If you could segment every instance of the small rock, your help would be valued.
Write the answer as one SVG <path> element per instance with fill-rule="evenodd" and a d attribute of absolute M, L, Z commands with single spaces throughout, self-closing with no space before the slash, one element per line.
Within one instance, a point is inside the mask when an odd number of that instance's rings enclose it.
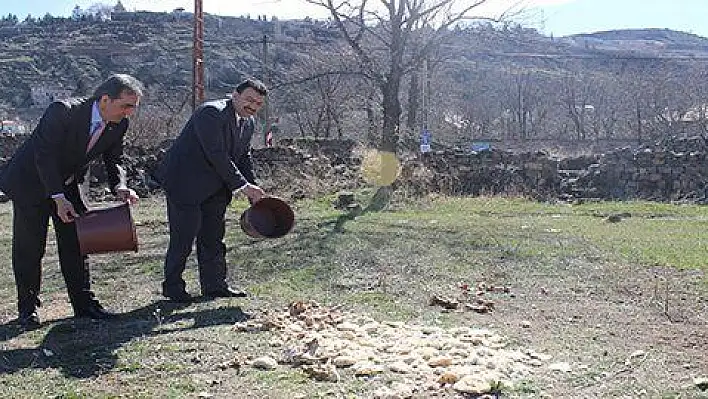
<path fill-rule="evenodd" d="M 413 393 L 411 389 L 406 387 L 402 390 L 398 390 L 394 388 L 394 389 L 383 387 L 376 390 L 373 395 L 373 399 L 406 399 L 412 397 Z"/>
<path fill-rule="evenodd" d="M 465 376 L 454 384 L 452 388 L 457 391 L 463 393 L 473 395 L 480 395 L 491 392 L 491 385 L 487 380 L 483 380 L 476 376 L 469 375 Z"/>
<path fill-rule="evenodd" d="M 695 387 L 696 387 L 702 391 L 707 391 L 708 389 L 708 377 L 697 377 L 693 379 L 693 383 Z"/>
<path fill-rule="evenodd" d="M 632 352 L 629 357 L 631 358 L 630 359 L 644 356 L 646 353 L 646 352 L 642 350 L 639 350 Z"/>
<path fill-rule="evenodd" d="M 336 326 L 337 330 L 342 331 L 349 331 L 354 332 L 358 330 L 359 326 L 355 324 L 348 322 L 344 322 L 342 323 L 341 323 Z"/>
<path fill-rule="evenodd" d="M 439 327 L 429 326 L 425 326 L 421 328 L 421 332 L 426 335 L 429 335 L 437 333 L 441 333 L 441 329 Z"/>
<path fill-rule="evenodd" d="M 484 338 L 479 336 L 473 335 L 464 335 L 460 337 L 459 338 L 460 341 L 466 343 L 470 343 L 474 345 L 479 345 L 483 343 L 484 342 Z"/>
<path fill-rule="evenodd" d="M 416 351 L 420 357 L 424 359 L 424 360 L 428 360 L 437 355 L 438 351 L 434 348 L 430 347 L 422 347 L 424 348 L 420 348 Z"/>
<path fill-rule="evenodd" d="M 622 219 L 623 218 L 619 215 L 614 214 L 609 216 L 606 219 L 607 222 L 612 223 L 616 223 L 621 221 Z"/>
<path fill-rule="evenodd" d="M 452 384 L 456 383 L 459 379 L 459 376 L 453 372 L 448 371 L 444 373 L 438 378 L 437 382 L 441 384 Z"/>
<path fill-rule="evenodd" d="M 381 388 L 376 389 L 373 394 L 373 398 L 376 399 L 392 399 L 396 398 L 394 392 L 390 389 L 385 387 L 381 387 Z"/>
<path fill-rule="evenodd" d="M 456 300 L 451 298 L 446 297 L 437 295 L 433 295 L 429 301 L 429 306 L 440 306 L 446 309 L 450 310 L 458 308 L 460 303 Z"/>
<path fill-rule="evenodd" d="M 306 365 L 301 369 L 312 378 L 318 381 L 322 381 L 337 382 L 341 379 L 336 369 L 333 365 L 329 364 L 323 365 Z"/>
<path fill-rule="evenodd" d="M 337 356 L 333 361 L 334 365 L 337 367 L 342 368 L 349 367 L 357 363 L 357 361 L 354 357 L 348 356 Z"/>
<path fill-rule="evenodd" d="M 293 332 L 296 333 L 304 332 L 304 328 L 301 325 L 294 323 L 291 324 L 286 327 Z"/>
<path fill-rule="evenodd" d="M 566 362 L 557 362 L 559 363 L 554 363 L 548 366 L 549 370 L 555 371 L 566 372 L 571 372 L 572 368 L 570 364 Z"/>
<path fill-rule="evenodd" d="M 371 376 L 383 373 L 385 369 L 381 365 L 375 364 L 366 362 L 368 363 L 359 363 L 353 366 L 356 376 Z"/>
<path fill-rule="evenodd" d="M 450 356 L 456 357 L 465 358 L 469 357 L 469 351 L 463 348 L 456 348 L 454 349 L 453 349 L 448 352 Z"/>
<path fill-rule="evenodd" d="M 274 359 L 268 356 L 262 356 L 264 357 L 260 357 L 253 360 L 252 365 L 255 368 L 266 370 L 271 370 L 276 368 L 277 366 L 277 361 Z"/>
<path fill-rule="evenodd" d="M 535 351 L 532 349 L 528 349 L 524 351 L 530 358 L 539 360 L 546 361 L 550 360 L 552 357 L 551 355 L 539 353 Z"/>
<path fill-rule="evenodd" d="M 411 372 L 411 368 L 409 365 L 402 361 L 397 361 L 388 365 L 388 369 L 392 371 L 397 373 L 406 374 Z"/>
<path fill-rule="evenodd" d="M 434 357 L 428 360 L 428 365 L 432 367 L 447 367 L 451 365 L 452 365 L 452 360 L 450 357 L 444 356 L 440 356 L 442 357 Z"/>
<path fill-rule="evenodd" d="M 397 382 L 392 385 L 392 389 L 398 397 L 403 398 L 410 398 L 412 397 L 415 390 L 415 388 L 408 385 L 400 382 Z"/>

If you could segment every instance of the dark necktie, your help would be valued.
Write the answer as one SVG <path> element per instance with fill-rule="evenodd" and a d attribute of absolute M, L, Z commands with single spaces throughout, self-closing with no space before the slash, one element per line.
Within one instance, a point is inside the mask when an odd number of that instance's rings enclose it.
<path fill-rule="evenodd" d="M 239 131 L 239 138 L 242 138 L 243 136 L 244 131 L 247 119 L 239 117 L 237 126 Z"/>

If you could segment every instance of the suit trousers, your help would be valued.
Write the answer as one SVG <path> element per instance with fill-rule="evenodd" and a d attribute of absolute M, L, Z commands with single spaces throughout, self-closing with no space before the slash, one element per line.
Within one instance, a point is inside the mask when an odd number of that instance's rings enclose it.
<path fill-rule="evenodd" d="M 33 309 L 38 302 L 38 295 L 40 291 L 42 260 L 45 253 L 49 220 L 51 216 L 57 240 L 60 268 L 64 278 L 70 300 L 75 310 L 87 304 L 93 297 L 90 288 L 90 278 L 87 257 L 80 254 L 80 250 L 75 223 L 64 223 L 56 214 L 54 200 L 48 199 L 38 203 L 28 204 L 13 201 L 13 219 L 12 262 L 18 297 L 18 308 L 20 312 Z M 85 211 L 83 204 L 74 203 L 75 209 L 79 212 Z"/>
<path fill-rule="evenodd" d="M 223 241 L 225 233 L 225 212 L 232 198 L 232 193 L 224 188 L 198 204 L 181 204 L 173 199 L 167 194 L 167 204 L 170 239 L 166 256 L 164 268 L 163 294 L 170 295 L 185 291 L 186 284 L 182 276 L 186 263 L 196 238 L 196 246 L 200 285 L 202 293 L 209 293 L 227 288 L 226 278 L 227 270 L 225 258 L 225 246 Z"/>

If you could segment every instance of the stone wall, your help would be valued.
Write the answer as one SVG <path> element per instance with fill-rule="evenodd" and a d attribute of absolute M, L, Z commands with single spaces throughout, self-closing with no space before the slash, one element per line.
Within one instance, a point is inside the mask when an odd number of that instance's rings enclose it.
<path fill-rule="evenodd" d="M 703 136 L 683 139 L 668 139 L 649 146 L 633 149 L 628 147 L 603 154 L 560 159 L 555 159 L 542 152 L 516 154 L 509 151 L 493 150 L 474 153 L 443 151 L 424 155 L 404 164 L 401 186 L 417 193 L 425 192 L 427 186 L 433 191 L 454 195 L 500 194 L 523 195 L 541 199 L 557 198 L 566 199 L 590 198 L 599 199 L 642 199 L 658 201 L 685 201 L 708 203 L 708 141 Z"/>
<path fill-rule="evenodd" d="M 601 154 L 559 159 L 542 152 L 517 153 L 495 149 L 480 152 L 442 151 L 425 154 L 408 154 L 402 162 L 401 174 L 396 183 L 396 189 L 404 190 L 411 195 L 424 195 L 434 192 L 450 195 L 521 195 L 541 200 L 606 199 L 643 199 L 657 201 L 682 201 L 708 203 L 708 140 L 702 136 L 684 139 L 668 139 L 649 146 L 633 149 L 628 147 Z M 361 160 L 355 142 L 347 140 L 292 140 L 277 147 L 256 149 L 253 153 L 255 167 L 259 181 L 268 191 L 278 195 L 296 198 L 313 197 L 320 194 L 353 189 L 364 186 L 361 170 Z M 126 161 L 129 183 L 143 196 L 159 192 L 159 187 L 151 177 L 151 173 L 164 154 L 170 142 L 166 142 L 163 146 L 150 150 L 134 147 L 126 149 Z M 0 137 L 0 168 L 25 138 L 14 137 Z M 93 169 L 92 187 L 100 187 L 104 178 L 100 162 Z"/>
<path fill-rule="evenodd" d="M 419 158 L 404 163 L 400 185 L 414 190 L 415 194 L 423 194 L 427 191 L 437 192 L 453 195 L 494 195 L 498 194 L 525 195 L 541 198 L 553 197 L 558 193 L 561 183 L 558 171 L 558 161 L 549 157 L 542 152 L 515 154 L 511 152 L 498 150 L 491 150 L 477 153 L 446 151 L 424 154 Z"/>
<path fill-rule="evenodd" d="M 705 137 L 694 137 L 680 140 L 670 139 L 634 150 L 627 148 L 614 151 L 600 156 L 597 162 L 590 165 L 579 174 L 576 180 L 568 185 L 571 194 L 583 197 L 621 199 L 644 199 L 660 201 L 672 201 L 683 200 L 706 203 L 708 183 L 708 142 Z"/>

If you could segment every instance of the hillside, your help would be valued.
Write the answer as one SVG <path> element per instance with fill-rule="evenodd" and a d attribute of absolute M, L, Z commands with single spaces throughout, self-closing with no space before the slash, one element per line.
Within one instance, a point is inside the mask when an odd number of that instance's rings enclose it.
<path fill-rule="evenodd" d="M 0 98 L 6 107 L 26 107 L 31 105 L 30 88 L 39 84 L 50 84 L 71 89 L 79 94 L 108 74 L 118 71 L 134 74 L 158 92 L 191 88 L 192 36 L 192 15 L 177 16 L 171 13 L 118 13 L 111 21 L 75 21 L 68 19 L 55 19 L 50 22 L 37 25 L 0 28 L 0 85 L 3 89 Z M 273 35 L 274 24 L 242 18 L 207 16 L 205 23 L 205 55 L 209 94 L 215 95 L 232 89 L 232 84 L 246 75 L 258 74 L 262 70 L 260 56 L 263 34 Z M 317 34 L 319 23 L 314 22 L 303 25 L 297 22 L 288 22 L 279 37 L 281 41 L 291 41 Z M 294 49 L 281 55 L 282 48 L 278 48 L 272 55 L 276 70 L 302 56 Z"/>
<path fill-rule="evenodd" d="M 408 74 L 401 88 L 403 130 L 415 139 L 424 112 L 437 143 L 465 145 L 474 140 L 637 140 L 656 139 L 667 134 L 695 134 L 703 131 L 705 117 L 677 125 L 700 103 L 706 80 L 701 76 L 708 53 L 708 39 L 691 34 L 667 30 L 632 30 L 603 32 L 559 38 L 548 37 L 521 26 L 494 27 L 488 24 L 456 29 L 430 58 L 429 95 L 440 99 L 424 109 L 410 85 L 422 85 Z M 109 73 L 122 72 L 134 74 L 148 85 L 148 94 L 143 102 L 149 116 L 167 121 L 165 126 L 150 122 L 138 131 L 159 131 L 160 139 L 175 132 L 188 113 L 192 73 L 192 21 L 189 13 L 116 13 L 109 21 L 75 21 L 68 19 L 42 19 L 34 23 L 0 27 L 0 116 L 35 121 L 44 106 L 38 99 L 44 91 L 75 95 L 86 94 Z M 377 122 L 378 96 L 357 73 L 324 79 L 339 68 L 352 66 L 346 45 L 326 20 L 270 21 L 208 15 L 205 19 L 205 55 L 206 97 L 223 97 L 245 76 L 264 78 L 273 90 L 267 117 L 279 116 L 284 134 L 363 139 L 362 126 Z M 638 129 L 635 119 L 637 107 L 642 108 L 642 129 Z M 663 90 L 645 90 L 655 84 L 667 84 Z M 592 116 L 576 111 L 580 108 L 593 110 Z M 677 82 L 689 82 L 688 89 L 681 88 Z"/>
<path fill-rule="evenodd" d="M 708 58 L 708 39 L 694 34 L 664 29 L 628 29 L 626 30 L 615 30 L 568 36 L 565 40 L 573 46 L 585 49 L 600 50 L 611 52 L 630 52 L 639 56 L 666 57 Z"/>

